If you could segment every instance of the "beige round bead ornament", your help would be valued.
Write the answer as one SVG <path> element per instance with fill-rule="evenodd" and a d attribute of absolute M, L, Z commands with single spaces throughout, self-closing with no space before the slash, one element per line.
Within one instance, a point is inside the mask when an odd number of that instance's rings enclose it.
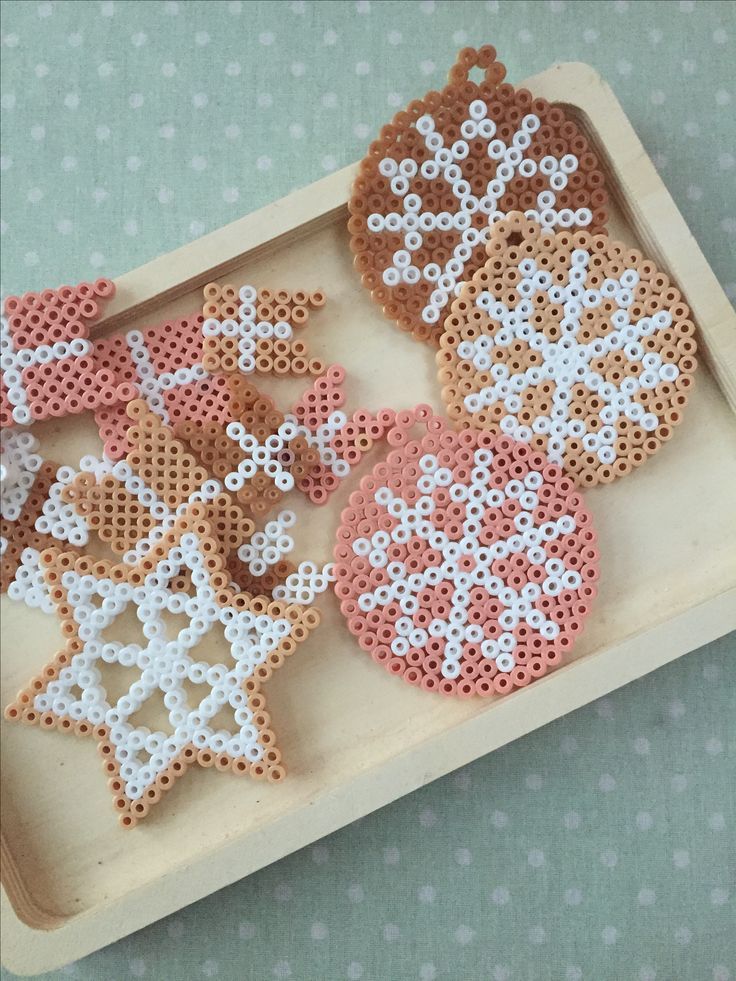
<path fill-rule="evenodd" d="M 583 230 L 551 232 L 520 213 L 514 213 L 493 225 L 484 265 L 460 289 L 445 323 L 437 358 L 439 381 L 449 417 L 458 428 L 478 428 L 504 434 L 544 451 L 553 462 L 563 465 L 581 487 L 606 483 L 642 464 L 669 438 L 682 417 L 697 366 L 695 328 L 680 293 L 654 263 L 622 243 Z"/>
<path fill-rule="evenodd" d="M 485 261 L 485 246 L 492 223 L 518 209 L 548 228 L 588 228 L 595 233 L 603 230 L 607 220 L 604 174 L 585 137 L 562 109 L 502 81 L 506 73 L 492 46 L 463 49 L 449 74 L 449 84 L 440 92 L 431 92 L 396 115 L 371 145 L 361 165 L 349 202 L 351 245 L 363 283 L 389 319 L 416 338 L 438 345 L 442 326 L 459 283 L 468 279 Z M 472 69 L 480 69 L 483 79 L 478 83 L 471 78 Z"/>

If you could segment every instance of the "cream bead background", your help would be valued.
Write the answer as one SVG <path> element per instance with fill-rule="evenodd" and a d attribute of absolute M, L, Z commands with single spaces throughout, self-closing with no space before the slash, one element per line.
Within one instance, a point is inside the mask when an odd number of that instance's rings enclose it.
<path fill-rule="evenodd" d="M 523 2 L 324 0 L 169 2 L 15 0 L 2 8 L 2 291 L 6 293 L 123 272 L 358 158 L 380 126 L 412 98 L 442 84 L 459 46 L 493 42 L 515 82 L 559 60 L 587 60 L 610 82 L 727 292 L 736 298 L 736 143 L 735 106 L 736 4 L 706 0 L 671 2 Z M 728 981 L 736 977 L 734 919 L 736 764 L 732 719 L 736 713 L 736 637 L 731 635 L 543 729 L 130 938 L 48 977 L 180 979 L 184 978 L 421 981 L 472 979 L 551 981 Z"/>

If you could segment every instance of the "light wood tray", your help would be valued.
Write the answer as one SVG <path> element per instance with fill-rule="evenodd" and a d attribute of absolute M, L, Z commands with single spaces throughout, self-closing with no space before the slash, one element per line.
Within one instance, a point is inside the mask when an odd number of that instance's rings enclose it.
<path fill-rule="evenodd" d="M 699 325 L 702 365 L 684 422 L 661 452 L 629 477 L 586 493 L 600 536 L 602 587 L 587 628 L 566 666 L 503 699 L 458 701 L 421 693 L 376 666 L 349 635 L 331 594 L 320 599 L 324 624 L 267 685 L 268 701 L 290 776 L 277 787 L 195 768 L 137 829 L 126 833 L 118 827 L 93 742 L 4 723 L 2 745 L 2 877 L 3 961 L 13 972 L 32 974 L 55 968 L 132 932 L 266 865 L 416 788 L 644 674 L 736 627 L 736 534 L 732 495 L 736 480 L 736 316 L 612 92 L 591 67 L 577 63 L 553 67 L 527 82 L 533 92 L 569 107 L 604 159 L 615 201 L 612 232 L 646 251 L 679 283 Z M 325 288 L 329 305 L 312 318 L 308 330 L 312 353 L 346 366 L 350 383 L 348 409 L 429 402 L 441 410 L 433 353 L 385 321 L 354 273 L 348 242 L 346 206 L 356 164 L 120 278 L 104 327 L 149 323 L 197 308 L 202 284 L 214 277 L 285 288 Z M 55 619 L 2 598 L 3 706 L 60 645 Z M 307 520 L 300 526 L 300 558 L 329 559 L 337 516 L 356 480 L 351 478 L 325 509 L 292 503 Z M 38 426 L 47 457 L 72 464 L 101 446 L 89 416 Z M 298 387 L 287 381 L 278 400 L 284 406 Z"/>

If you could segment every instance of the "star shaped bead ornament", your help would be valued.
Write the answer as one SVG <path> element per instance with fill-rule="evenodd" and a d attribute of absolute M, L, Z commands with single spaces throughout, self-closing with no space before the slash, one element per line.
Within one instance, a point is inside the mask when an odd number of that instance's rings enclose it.
<path fill-rule="evenodd" d="M 285 774 L 260 687 L 320 622 L 317 610 L 233 591 L 204 506 L 194 504 L 136 565 L 116 564 L 52 548 L 41 554 L 44 574 L 59 615 L 66 645 L 5 711 L 6 718 L 96 738 L 122 827 L 133 827 L 193 764 L 280 781 Z M 163 722 L 155 732 L 135 718 L 151 699 L 163 702 Z M 108 692 L 108 674 L 114 665 L 128 670 L 133 680 L 118 698 Z M 139 627 L 137 640 L 114 639 L 116 625 L 129 609 L 134 611 Z M 216 632 L 224 636 L 228 654 L 211 664 L 210 660 Z M 185 575 L 189 589 L 173 588 Z"/>

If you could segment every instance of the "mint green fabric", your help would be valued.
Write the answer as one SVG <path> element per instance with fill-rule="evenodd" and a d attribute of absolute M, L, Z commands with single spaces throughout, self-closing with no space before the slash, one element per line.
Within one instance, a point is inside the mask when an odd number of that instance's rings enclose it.
<path fill-rule="evenodd" d="M 41 2 L 2 3 L 2 286 L 4 294 L 107 274 L 115 276 L 358 158 L 375 132 L 409 99 L 441 85 L 458 47 L 493 42 L 515 82 L 559 60 L 587 60 L 609 80 L 730 297 L 736 297 L 736 127 L 734 120 L 735 5 L 724 2 L 415 2 Z M 736 978 L 736 849 L 736 635 L 731 635 L 553 724 L 175 915 L 48 977 L 112 978 L 352 981 L 726 981 Z"/>

